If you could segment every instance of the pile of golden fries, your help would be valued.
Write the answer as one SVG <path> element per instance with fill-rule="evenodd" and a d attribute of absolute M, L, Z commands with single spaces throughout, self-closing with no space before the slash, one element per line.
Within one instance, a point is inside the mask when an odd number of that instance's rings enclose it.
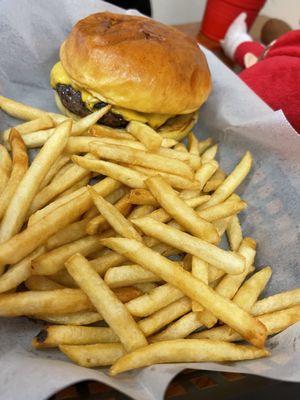
<path fill-rule="evenodd" d="M 237 214 L 248 206 L 235 192 L 251 170 L 252 156 L 248 151 L 229 174 L 224 173 L 215 158 L 218 146 L 209 139 L 199 141 L 192 132 L 188 132 L 188 145 L 179 142 L 183 132 L 160 134 L 142 123 L 132 121 L 125 130 L 118 130 L 95 124 L 110 108 L 104 108 L 76 122 L 62 115 L 39 110 L 0 96 L 0 108 L 11 116 L 28 121 L 3 132 L 4 145 L 0 145 L 0 317 L 26 316 L 50 323 L 33 340 L 33 347 L 40 349 L 57 347 L 74 362 L 85 367 L 111 366 L 110 373 L 115 375 L 121 372 L 158 363 L 245 360 L 267 356 L 270 352 L 264 348 L 266 337 L 277 333 L 300 320 L 300 288 L 259 299 L 272 274 L 270 266 L 255 270 L 256 241 L 243 235 Z M 29 164 L 28 149 L 42 147 Z M 230 251 L 220 246 L 220 240 L 226 234 Z M 245 341 L 251 344 L 234 344 L 238 341 Z M 89 187 L 90 180 L 96 183 Z"/>

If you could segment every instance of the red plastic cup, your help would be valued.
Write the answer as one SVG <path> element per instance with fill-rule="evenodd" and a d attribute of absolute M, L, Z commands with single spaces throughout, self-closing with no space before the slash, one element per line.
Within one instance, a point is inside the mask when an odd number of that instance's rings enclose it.
<path fill-rule="evenodd" d="M 216 41 L 223 39 L 229 27 L 236 17 L 242 12 L 246 12 L 247 16 L 246 22 L 249 30 L 264 4 L 265 4 L 266 0 L 207 0 L 207 3 L 202 23 L 201 32 L 207 37 Z"/>

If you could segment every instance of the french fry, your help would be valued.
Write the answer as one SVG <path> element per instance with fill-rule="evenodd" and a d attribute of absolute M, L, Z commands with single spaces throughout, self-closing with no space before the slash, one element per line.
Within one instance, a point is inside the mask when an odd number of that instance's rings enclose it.
<path fill-rule="evenodd" d="M 33 315 L 32 318 L 38 319 L 55 324 L 67 325 L 78 326 L 85 325 L 89 325 L 99 321 L 103 320 L 102 316 L 98 313 L 94 311 L 83 311 L 79 312 L 65 314 L 61 314 L 57 315 L 53 314 L 45 314 Z"/>
<path fill-rule="evenodd" d="M 202 155 L 209 147 L 213 145 L 213 142 L 212 138 L 209 138 L 198 142 L 198 147 L 199 155 Z"/>
<path fill-rule="evenodd" d="M 252 307 L 256 302 L 259 296 L 264 289 L 270 278 L 272 273 L 271 267 L 265 267 L 253 275 L 246 281 L 244 283 L 238 291 L 233 298 L 233 302 L 246 311 L 251 312 Z"/>
<path fill-rule="evenodd" d="M 163 330 L 161 332 L 157 333 L 149 338 L 149 342 L 157 342 L 169 340 L 173 340 L 177 339 L 184 338 L 189 335 L 189 333 L 193 332 L 204 325 L 199 317 L 199 312 L 189 312 L 180 318 L 168 326 Z"/>
<path fill-rule="evenodd" d="M 183 144 L 185 143 L 180 142 L 173 148 L 177 151 L 187 152 L 188 151 L 185 145 Z"/>
<path fill-rule="evenodd" d="M 145 294 L 137 298 L 132 300 L 126 304 L 127 308 L 132 315 L 136 317 L 146 317 L 155 312 L 185 296 L 180 290 L 168 284 L 164 284 L 156 287 L 148 293 Z"/>
<path fill-rule="evenodd" d="M 108 202 L 95 191 L 90 187 L 88 188 L 91 198 L 92 196 L 93 201 L 101 214 L 108 222 L 113 229 L 114 229 L 116 233 L 120 234 L 121 236 L 142 241 L 142 239 L 140 235 L 133 226 L 130 221 L 126 219 L 120 211 L 113 205 Z"/>
<path fill-rule="evenodd" d="M 147 168 L 152 168 L 161 171 L 166 172 L 185 177 L 189 179 L 193 179 L 193 173 L 190 167 L 181 160 L 171 158 L 152 153 L 150 153 L 140 150 L 136 150 L 129 147 L 103 144 L 91 143 L 90 146 L 90 151 L 99 157 L 117 162 L 121 162 L 143 166 Z M 182 154 L 179 151 L 178 154 Z"/>
<path fill-rule="evenodd" d="M 214 160 L 215 157 L 218 149 L 218 145 L 216 144 L 210 147 L 202 153 L 201 158 L 202 163 L 204 163 L 208 162 L 212 160 Z"/>
<path fill-rule="evenodd" d="M 39 190 L 41 190 L 50 183 L 50 182 L 56 175 L 60 173 L 61 169 L 70 161 L 70 157 L 67 155 L 62 154 L 59 158 L 58 158 L 50 168 L 47 173 L 40 185 Z"/>
<path fill-rule="evenodd" d="M 226 232 L 230 247 L 232 251 L 236 251 L 239 247 L 241 245 L 243 238 L 242 231 L 237 214 L 231 218 L 231 219 L 226 230 Z"/>
<path fill-rule="evenodd" d="M 56 199 L 65 198 L 63 197 L 67 196 L 88 185 L 89 181 L 90 183 L 91 175 L 89 174 L 83 178 L 75 183 L 69 188 L 64 191 L 54 198 Z"/>
<path fill-rule="evenodd" d="M 0 145 L 0 186 L 1 194 L 5 187 L 11 173 L 12 165 L 12 161 L 8 152 L 6 148 L 1 144 Z"/>
<path fill-rule="evenodd" d="M 148 190 L 144 189 L 134 189 L 130 191 L 129 196 L 129 200 L 132 204 L 139 205 L 144 205 L 159 206 L 159 204 L 153 195 Z"/>
<path fill-rule="evenodd" d="M 118 129 L 114 129 L 104 125 L 102 125 L 96 124 L 98 125 L 93 125 L 89 130 L 90 135 L 97 137 L 106 137 L 118 139 L 132 140 L 136 139 L 129 133 L 124 130 Z"/>
<path fill-rule="evenodd" d="M 208 193 L 212 191 L 215 191 L 224 181 L 226 177 L 226 175 L 219 167 L 216 171 L 203 187 L 203 192 Z"/>
<path fill-rule="evenodd" d="M 51 128 L 55 125 L 54 124 L 52 119 L 49 115 L 45 115 L 41 117 L 24 123 L 16 126 L 14 128 L 22 135 L 40 130 Z M 10 129 L 11 128 L 7 129 L 3 132 L 3 137 L 4 141 L 8 141 L 10 133 Z"/>
<path fill-rule="evenodd" d="M 143 334 L 126 308 L 118 299 L 94 270 L 87 260 L 79 254 L 76 254 L 69 259 L 66 263 L 67 270 L 80 287 L 85 291 L 98 312 L 100 312 L 104 319 L 117 335 L 127 351 L 132 351 L 139 347 L 147 345 L 147 342 Z"/>
<path fill-rule="evenodd" d="M 195 256 L 231 274 L 238 274 L 244 271 L 245 267 L 245 263 L 244 258 L 236 253 L 226 251 L 200 239 L 192 236 L 169 225 L 163 224 L 149 217 L 143 217 L 133 221 L 135 225 L 143 231 L 147 235 L 155 238 L 163 242 Z"/>
<path fill-rule="evenodd" d="M 46 291 L 51 290 L 62 289 L 66 287 L 44 276 L 40 276 L 36 275 L 34 276 L 30 276 L 26 279 L 25 284 L 27 288 L 27 289 L 35 291 Z"/>
<path fill-rule="evenodd" d="M 153 313 L 149 316 L 139 321 L 138 325 L 146 337 L 147 337 L 158 331 L 165 326 L 188 312 L 191 310 L 191 300 L 184 296 L 176 301 L 173 302 Z"/>
<path fill-rule="evenodd" d="M 158 286 L 154 283 L 148 282 L 150 283 L 141 283 L 134 285 L 134 287 L 142 291 L 142 293 L 148 293 L 157 287 Z M 141 297 L 140 295 L 139 297 Z"/>
<path fill-rule="evenodd" d="M 136 264 L 131 265 L 125 265 L 114 267 L 109 268 L 105 273 L 104 280 L 109 287 L 113 288 L 122 287 L 139 283 L 150 282 L 156 282 L 162 280 L 151 272 L 147 270 Z"/>
<path fill-rule="evenodd" d="M 31 260 L 40 255 L 44 252 L 44 248 L 40 247 L 28 256 L 16 264 L 9 267 L 9 268 L 0 278 L 0 293 L 6 292 L 16 287 L 23 282 L 30 276 L 31 272 Z"/>
<path fill-rule="evenodd" d="M 199 153 L 198 140 L 195 135 L 191 132 L 188 135 L 188 142 L 189 152 L 192 154 L 199 156 Z"/>
<path fill-rule="evenodd" d="M 198 190 L 200 194 L 200 188 L 199 184 L 196 180 L 192 181 L 181 176 L 176 175 L 159 171 L 152 169 L 134 165 L 128 164 L 127 166 L 134 170 L 138 172 L 140 172 L 146 176 L 155 176 L 159 175 L 173 187 L 176 189 L 183 190 L 181 189 L 190 190 Z"/>
<path fill-rule="evenodd" d="M 30 226 L 4 243 L 0 243 L 0 265 L 11 264 L 16 263 L 29 254 L 42 244 L 46 242 L 48 238 L 63 228 L 76 220 L 81 215 L 91 207 L 92 201 L 86 189 L 84 188 L 84 190 L 81 195 L 74 198 L 43 218 L 43 220 Z M 109 178 L 107 178 L 94 185 L 94 189 L 99 193 L 105 197 L 120 186 L 118 182 Z"/>
<path fill-rule="evenodd" d="M 264 324 L 267 330 L 267 336 L 273 335 L 282 331 L 300 320 L 300 305 L 292 307 L 286 309 L 264 314 L 257 317 L 260 322 Z M 224 325 L 207 330 L 206 330 L 190 335 L 189 338 L 200 339 L 206 339 L 228 341 L 230 342 L 244 340 L 237 332 L 233 331 L 229 326 Z"/>
<path fill-rule="evenodd" d="M 78 156 L 72 156 L 73 162 L 90 171 L 93 171 L 107 176 L 117 180 L 122 183 L 131 188 L 146 188 L 144 181 L 148 178 L 140 172 L 135 171 L 131 169 L 111 162 L 99 160 L 87 160 L 82 157 Z"/>
<path fill-rule="evenodd" d="M 58 127 L 53 135 L 40 151 L 34 160 L 17 188 L 5 213 L 0 228 L 0 242 L 4 242 L 6 241 L 19 232 L 25 220 L 27 212 L 36 193 L 49 168 L 62 153 L 71 129 L 71 121 L 66 121 Z"/>
<path fill-rule="evenodd" d="M 221 295 L 229 299 L 232 299 L 236 293 L 246 277 L 250 271 L 250 268 L 254 261 L 255 256 L 256 252 L 256 242 L 251 238 L 246 237 L 243 241 L 239 249 L 239 254 L 243 256 L 245 260 L 245 265 L 246 265 L 245 269 L 241 274 L 233 275 L 228 275 L 230 274 L 225 275 L 217 286 L 215 290 Z"/>
<path fill-rule="evenodd" d="M 106 229 L 108 229 L 110 226 L 109 222 L 106 220 L 102 214 L 100 214 L 91 219 L 88 223 L 86 227 L 86 233 L 90 235 L 93 235 L 97 233 L 102 232 Z M 129 201 L 129 199 L 128 195 L 123 196 L 120 200 L 116 202 L 115 207 L 122 215 L 127 216 L 130 212 L 132 209 L 132 205 Z"/>
<path fill-rule="evenodd" d="M 193 277 L 192 274 L 185 270 L 177 263 L 169 260 L 145 246 L 141 243 L 131 239 L 115 238 L 103 239 L 100 242 L 107 247 L 122 254 L 132 261 L 137 263 L 149 271 L 155 274 L 167 282 L 176 287 L 193 300 L 199 301 L 201 305 L 211 312 L 217 317 L 237 331 L 247 340 L 258 347 L 263 347 L 266 335 L 264 326 L 246 312 L 230 301 L 221 296 L 201 281 Z"/>
<path fill-rule="evenodd" d="M 114 343 L 119 342 L 118 336 L 109 328 L 103 327 L 89 327 L 66 325 L 56 325 L 43 328 L 32 341 L 32 347 L 39 349 L 57 347 L 60 345 L 84 345 L 102 343 Z"/>
<path fill-rule="evenodd" d="M 153 195 L 164 209 L 181 225 L 194 235 L 210 242 L 215 243 L 219 241 L 219 237 L 213 225 L 203 219 L 190 207 L 181 199 L 168 183 L 164 181 L 161 177 L 157 176 L 157 177 L 148 178 L 146 182 L 147 185 Z"/>
<path fill-rule="evenodd" d="M 59 346 L 60 351 L 61 351 L 68 357 L 77 364 L 83 367 L 93 368 L 94 367 L 109 366 L 111 365 L 126 353 L 124 348 L 121 343 L 97 343 L 99 344 L 87 345 L 63 345 Z"/>
<path fill-rule="evenodd" d="M 213 176 L 218 167 L 218 162 L 214 160 L 210 161 L 202 164 L 200 168 L 196 171 L 195 175 L 195 179 L 199 182 L 201 191 L 209 179 Z"/>
<path fill-rule="evenodd" d="M 71 224 L 59 231 L 54 235 L 47 240 L 46 245 L 47 250 L 52 250 L 68 243 L 73 242 L 86 236 L 86 227 L 91 218 L 85 218 L 75 222 Z"/>
<path fill-rule="evenodd" d="M 139 205 L 141 206 L 136 206 L 132 211 L 128 217 L 129 220 L 131 221 L 136 218 L 137 218 L 150 214 L 154 209 L 154 207 L 153 206 L 145 205 Z"/>
<path fill-rule="evenodd" d="M 202 260 L 197 257 L 193 256 L 192 259 L 192 275 L 196 278 L 201 280 L 206 284 L 208 284 L 208 272 L 209 264 L 206 262 Z M 193 300 L 192 303 L 192 310 L 195 312 L 203 311 L 203 309 L 202 305 L 197 302 Z"/>
<path fill-rule="evenodd" d="M 252 306 L 251 313 L 254 315 L 259 315 L 271 312 L 282 310 L 289 307 L 300 304 L 300 288 L 296 288 L 296 289 L 284 292 L 279 293 L 268 297 L 258 301 Z"/>
<path fill-rule="evenodd" d="M 58 178 L 54 180 L 40 191 L 37 194 L 33 200 L 29 210 L 29 214 L 32 214 L 46 205 L 54 198 L 59 195 L 63 192 L 68 189 L 76 183 L 86 177 L 90 177 L 90 173 L 85 169 L 75 164 L 70 167 L 67 171 Z M 84 157 L 88 159 L 96 159 L 93 155 L 87 153 Z"/>
<path fill-rule="evenodd" d="M 108 106 L 100 110 L 86 116 L 73 123 L 72 129 L 70 135 L 75 136 L 81 135 L 83 133 L 91 126 L 94 125 L 102 114 L 105 114 L 108 110 Z M 25 143 L 28 148 L 32 148 L 39 147 L 43 146 L 46 142 L 54 133 L 54 129 L 52 128 L 46 130 L 42 130 L 26 134 L 23 138 Z M 52 113 L 51 116 L 53 118 Z"/>
<path fill-rule="evenodd" d="M 10 133 L 9 140 L 12 151 L 12 169 L 8 180 L 6 181 L 5 186 L 2 190 L 0 196 L 0 219 L 2 218 L 7 208 L 28 168 L 28 157 L 25 145 L 18 131 L 13 128 Z"/>
<path fill-rule="evenodd" d="M 18 102 L 0 95 L 0 108 L 5 112 L 11 116 L 18 119 L 27 120 L 32 120 L 46 116 L 47 116 L 47 112 Z"/>
<path fill-rule="evenodd" d="M 32 273 L 38 275 L 51 275 L 55 273 L 64 268 L 64 264 L 71 256 L 77 252 L 81 252 L 82 255 L 88 255 L 97 250 L 101 248 L 99 240 L 102 236 L 95 235 L 93 236 L 87 236 L 70 243 L 68 243 L 60 247 L 54 249 L 47 253 L 43 254 L 32 261 Z M 106 232 L 105 237 L 111 236 L 112 232 L 111 231 L 107 233 Z"/>
<path fill-rule="evenodd" d="M 0 316 L 5 317 L 27 316 L 39 314 L 62 314 L 82 311 L 93 310 L 93 307 L 88 298 L 80 289 L 58 289 L 57 290 L 43 291 L 33 291 L 21 292 L 10 294 L 2 294 L 0 297 Z"/>
<path fill-rule="evenodd" d="M 206 339 L 177 339 L 179 340 L 161 342 L 150 344 L 149 346 L 138 349 L 131 353 L 123 356 L 116 361 L 110 369 L 110 374 L 114 376 L 122 372 L 155 364 L 163 363 L 186 362 L 218 362 L 244 360 L 264 357 L 270 355 L 266 349 L 259 349 L 253 346 L 245 346 L 219 341 L 213 341 Z"/>
<path fill-rule="evenodd" d="M 177 116 L 176 115 L 175 119 L 171 118 L 159 129 L 159 133 L 165 138 L 170 138 L 178 140 L 182 140 L 193 127 L 196 123 L 198 119 L 198 112 L 193 112 L 195 113 Z"/>
<path fill-rule="evenodd" d="M 68 288 L 78 288 L 78 286 L 74 280 L 67 271 L 66 269 L 62 269 L 60 270 L 54 274 L 48 276 L 48 278 L 61 285 Z M 37 277 L 40 275 L 32 275 Z"/>
<path fill-rule="evenodd" d="M 234 218 L 231 216 L 224 218 L 214 221 L 213 223 L 218 233 L 221 239 L 226 230 L 230 222 L 231 218 Z"/>
<path fill-rule="evenodd" d="M 212 195 L 210 200 L 206 204 L 202 206 L 203 209 L 213 205 L 215 205 L 227 199 L 235 190 L 241 183 L 245 178 L 249 172 L 252 164 L 252 158 L 251 153 L 247 151 L 236 167 L 234 169 L 227 177 L 224 181 L 216 190 Z"/>
<path fill-rule="evenodd" d="M 102 255 L 94 259 L 90 260 L 90 264 L 92 265 L 96 272 L 103 276 L 108 269 L 119 266 L 126 261 L 125 257 L 119 254 L 108 249 L 103 250 L 105 251 Z"/>
<path fill-rule="evenodd" d="M 230 198 L 223 202 L 205 209 L 198 212 L 198 215 L 202 218 L 208 221 L 214 221 L 225 218 L 229 216 L 233 216 L 242 211 L 247 207 L 247 203 L 243 201 L 230 200 L 232 199 Z"/>
<path fill-rule="evenodd" d="M 160 147 L 162 143 L 162 137 L 153 129 L 149 126 L 140 122 L 136 121 L 132 121 L 127 125 L 126 130 L 130 133 L 138 140 L 145 145 L 148 150 L 153 151 L 158 150 Z"/>

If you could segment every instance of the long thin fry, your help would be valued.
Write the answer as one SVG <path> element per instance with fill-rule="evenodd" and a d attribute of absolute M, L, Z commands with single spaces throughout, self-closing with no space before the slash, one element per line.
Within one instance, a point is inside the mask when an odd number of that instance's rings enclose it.
<path fill-rule="evenodd" d="M 90 187 L 88 187 L 89 193 L 99 211 L 102 215 L 109 223 L 114 230 L 120 235 L 125 237 L 142 241 L 140 234 L 136 230 L 129 220 L 127 220 L 117 208 L 113 205 L 108 202 L 102 197 L 94 190 Z"/>
<path fill-rule="evenodd" d="M 9 140 L 13 158 L 12 163 L 12 170 L 9 178 L 0 194 L 0 219 L 2 218 L 22 179 L 26 172 L 28 168 L 28 157 L 25 145 L 18 131 L 13 128 L 10 132 Z"/>
<path fill-rule="evenodd" d="M 12 161 L 8 152 L 6 148 L 1 144 L 0 145 L 0 189 L 1 193 L 2 191 L 5 187 L 10 175 L 12 167 Z"/>
<path fill-rule="evenodd" d="M 0 242 L 6 241 L 19 232 L 25 220 L 27 212 L 36 193 L 49 168 L 62 153 L 71 129 L 71 121 L 66 121 L 58 127 L 53 135 L 41 150 L 36 157 L 20 183 L 4 215 L 0 228 Z"/>
<path fill-rule="evenodd" d="M 142 230 L 145 234 L 153 237 L 161 241 L 193 255 L 231 274 L 237 274 L 243 272 L 245 268 L 245 260 L 239 255 L 219 248 L 214 245 L 192 236 L 169 225 L 163 224 L 149 217 L 142 217 L 144 218 L 137 219 L 133 221 L 136 226 Z"/>
<path fill-rule="evenodd" d="M 144 166 L 145 167 L 152 168 L 177 175 L 185 177 L 189 179 L 193 179 L 193 173 L 187 164 L 180 160 L 166 157 L 152 153 L 149 153 L 141 150 L 133 149 L 129 147 L 104 144 L 90 143 L 90 151 L 100 157 L 105 159 L 112 160 L 116 162 L 121 162 Z"/>
<path fill-rule="evenodd" d="M 89 176 L 89 171 L 77 165 L 72 165 L 68 170 L 57 179 L 53 180 L 50 184 L 43 188 L 34 198 L 30 207 L 29 213 L 30 215 L 43 207 L 47 204 L 54 198 L 69 188 L 82 179 Z M 83 156 L 88 159 L 94 159 L 95 157 L 90 154 Z"/>
<path fill-rule="evenodd" d="M 193 209 L 186 204 L 163 178 L 156 176 L 157 177 L 148 178 L 146 182 L 147 185 L 153 195 L 164 209 L 181 225 L 194 235 L 215 244 L 219 241 L 219 237 L 213 225 L 207 221 L 202 219 Z"/>
<path fill-rule="evenodd" d="M 92 201 L 86 189 L 78 196 L 67 203 L 56 209 L 56 210 L 45 217 L 40 222 L 28 227 L 20 233 L 16 235 L 4 243 L 0 243 L 0 265 L 11 264 L 16 263 L 29 254 L 42 244 L 46 242 L 48 238 L 66 226 L 78 219 L 80 215 L 81 215 L 91 207 Z M 107 178 L 94 185 L 94 188 L 97 192 L 104 196 L 119 188 L 120 184 L 114 180 Z"/>
<path fill-rule="evenodd" d="M 69 259 L 66 264 L 67 270 L 76 281 L 79 286 L 86 292 L 94 306 L 117 335 L 127 351 L 131 351 L 141 346 L 145 346 L 147 342 L 143 334 L 126 308 L 117 298 L 100 277 L 93 269 L 85 258 L 79 254 L 76 254 Z"/>
<path fill-rule="evenodd" d="M 213 361 L 218 362 L 244 360 L 258 358 L 268 356 L 269 352 L 265 349 L 261 349 L 251 346 L 236 345 L 220 341 L 211 341 L 207 339 L 177 339 L 179 340 L 154 343 L 148 346 L 137 350 L 118 359 L 110 369 L 110 374 L 114 376 L 122 372 L 159 363 L 184 362 L 208 362 Z"/>
<path fill-rule="evenodd" d="M 22 135 L 44 129 L 52 128 L 54 126 L 52 118 L 48 115 L 45 115 L 41 117 L 24 123 L 16 126 L 14 128 L 18 130 L 21 136 Z M 8 142 L 10 131 L 10 129 L 6 129 L 3 133 L 3 139 Z"/>
<path fill-rule="evenodd" d="M 213 205 L 215 205 L 227 199 L 235 190 L 241 183 L 245 178 L 249 172 L 251 168 L 252 162 L 252 158 L 251 153 L 247 151 L 236 167 L 234 169 L 212 195 L 210 200 L 204 205 L 203 204 L 203 209 Z"/>
<path fill-rule="evenodd" d="M 111 365 L 121 357 L 125 354 L 125 349 L 121 343 L 97 343 L 99 344 L 87 345 L 62 345 L 58 348 L 68 357 L 77 364 L 81 366 L 90 368 L 94 367 L 109 366 Z"/>
<path fill-rule="evenodd" d="M 33 340 L 32 342 L 32 346 L 39 349 L 44 348 L 58 347 L 60 345 L 83 345 L 101 343 L 112 343 L 119 342 L 118 336 L 109 328 L 103 327 L 88 327 L 64 325 L 65 326 L 56 325 L 52 325 L 54 326 L 47 327 L 41 330 Z"/>
<path fill-rule="evenodd" d="M 137 263 L 151 272 L 159 276 L 167 282 L 175 286 L 192 299 L 198 301 L 218 318 L 239 332 L 246 339 L 258 347 L 263 347 L 266 335 L 264 326 L 235 304 L 219 295 L 201 281 L 193 277 L 189 272 L 184 270 L 178 263 L 169 260 L 148 248 L 141 243 L 131 239 L 115 238 L 110 238 L 100 241 L 106 246 L 124 255 L 132 261 Z"/>

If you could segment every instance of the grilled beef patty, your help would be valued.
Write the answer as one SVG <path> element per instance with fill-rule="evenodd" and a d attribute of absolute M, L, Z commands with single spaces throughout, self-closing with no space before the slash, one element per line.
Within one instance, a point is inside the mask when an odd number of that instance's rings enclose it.
<path fill-rule="evenodd" d="M 86 107 L 86 106 L 82 99 L 80 91 L 76 91 L 72 86 L 68 85 L 61 84 L 57 84 L 56 89 L 61 101 L 65 108 L 66 108 L 71 112 L 82 117 L 86 116 L 92 112 Z M 124 128 L 129 123 L 120 115 L 109 111 L 97 122 L 100 124 L 105 125 L 114 128 Z M 100 101 L 93 106 L 93 111 L 99 110 L 108 104 Z"/>

